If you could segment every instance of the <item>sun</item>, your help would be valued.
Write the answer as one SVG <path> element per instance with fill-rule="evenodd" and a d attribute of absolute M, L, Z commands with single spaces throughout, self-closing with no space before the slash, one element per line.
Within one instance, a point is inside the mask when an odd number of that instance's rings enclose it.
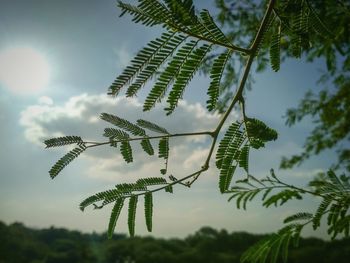
<path fill-rule="evenodd" d="M 3 86 L 15 93 L 20 94 L 29 94 L 38 92 L 44 89 L 48 85 L 50 77 L 50 68 L 45 56 L 35 49 L 28 47 L 12 47 L 4 50 L 0 52 L 0 86 Z"/>

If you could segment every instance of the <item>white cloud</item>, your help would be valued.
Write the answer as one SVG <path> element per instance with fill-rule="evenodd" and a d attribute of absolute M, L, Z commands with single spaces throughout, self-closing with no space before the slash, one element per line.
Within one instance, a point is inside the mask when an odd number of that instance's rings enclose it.
<path fill-rule="evenodd" d="M 142 104 L 138 99 L 121 97 L 111 98 L 104 95 L 82 95 L 69 98 L 66 103 L 57 106 L 50 97 L 40 97 L 38 104 L 27 107 L 21 114 L 20 123 L 25 128 L 24 135 L 27 140 L 42 147 L 44 139 L 66 135 L 77 135 L 89 141 L 107 141 L 101 136 L 104 128 L 113 126 L 97 118 L 101 112 L 107 112 L 133 122 L 140 118 L 154 122 L 166 128 L 169 132 L 174 133 L 214 130 L 220 117 L 215 114 L 210 114 L 199 104 L 190 104 L 185 101 L 181 101 L 177 109 L 169 118 L 162 109 L 164 105 L 157 106 L 152 112 L 142 113 Z M 135 174 L 139 176 L 159 176 L 159 170 L 164 164 L 164 160 L 159 159 L 155 156 L 147 156 L 141 149 L 138 143 L 134 142 L 133 147 L 134 163 L 126 164 L 119 153 L 119 149 L 103 146 L 90 149 L 81 156 L 89 161 L 90 165 L 86 170 L 91 177 L 109 181 L 123 181 L 127 178 L 135 179 Z M 170 140 L 170 153 L 169 170 L 175 175 L 182 176 L 200 169 L 207 154 L 210 141 L 208 136 L 192 136 L 185 138 L 174 138 Z M 156 155 L 158 141 L 152 141 Z"/>

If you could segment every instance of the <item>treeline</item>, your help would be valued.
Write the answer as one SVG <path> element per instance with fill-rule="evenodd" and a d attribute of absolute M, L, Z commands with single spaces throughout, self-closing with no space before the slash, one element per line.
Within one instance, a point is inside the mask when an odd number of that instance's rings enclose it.
<path fill-rule="evenodd" d="M 239 262 L 242 252 L 265 236 L 241 232 L 229 233 L 225 230 L 218 231 L 209 227 L 204 227 L 195 233 L 183 239 L 167 239 L 148 237 L 139 237 L 129 238 L 125 235 L 115 235 L 112 240 L 107 240 L 106 234 L 86 234 L 76 231 L 70 231 L 62 228 L 36 229 L 29 228 L 20 223 L 16 223 L 9 225 L 0 222 L 0 263 L 40 263 L 81 263 L 97 262 L 104 263 L 181 263 L 194 263 L 198 262 L 205 263 L 232 263 Z M 346 239 L 329 242 L 314 238 L 300 239 L 300 245 L 298 249 L 291 248 L 288 263 L 327 263 L 334 262 L 341 263 L 349 262 L 350 254 L 350 239 Z"/>

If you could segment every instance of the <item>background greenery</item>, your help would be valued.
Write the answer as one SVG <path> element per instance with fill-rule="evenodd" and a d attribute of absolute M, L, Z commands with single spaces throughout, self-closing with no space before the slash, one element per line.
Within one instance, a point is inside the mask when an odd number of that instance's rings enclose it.
<path fill-rule="evenodd" d="M 122 263 L 127 262 L 148 263 L 171 262 L 228 262 L 233 263 L 238 262 L 241 255 L 245 250 L 267 235 L 257 235 L 244 232 L 234 232 L 230 233 L 223 229 L 219 231 L 209 227 L 204 227 L 183 239 L 166 239 L 150 237 L 139 237 L 129 238 L 125 235 L 114 235 L 112 240 L 106 240 L 106 234 L 87 234 L 62 228 L 35 229 L 29 228 L 20 223 L 15 223 L 8 225 L 0 222 L 0 263 L 30 262 L 61 263 L 99 262 L 103 263 L 114 262 Z M 300 247 L 291 249 L 289 255 L 289 262 L 293 263 L 332 262 L 342 263 L 348 262 L 350 255 L 350 239 L 343 239 L 330 242 L 315 238 L 301 238 Z"/>

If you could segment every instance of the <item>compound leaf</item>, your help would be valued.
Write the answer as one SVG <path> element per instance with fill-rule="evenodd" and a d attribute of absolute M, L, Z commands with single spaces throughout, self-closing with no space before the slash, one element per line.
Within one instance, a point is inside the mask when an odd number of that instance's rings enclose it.
<path fill-rule="evenodd" d="M 115 227 L 119 217 L 121 211 L 124 203 L 124 198 L 119 198 L 115 203 L 115 204 L 112 210 L 109 222 L 108 228 L 107 235 L 109 239 L 112 238 Z"/>
<path fill-rule="evenodd" d="M 135 221 L 137 204 L 138 200 L 138 196 L 132 195 L 129 200 L 128 213 L 128 223 L 129 233 L 131 237 L 133 237 L 135 233 Z"/>

